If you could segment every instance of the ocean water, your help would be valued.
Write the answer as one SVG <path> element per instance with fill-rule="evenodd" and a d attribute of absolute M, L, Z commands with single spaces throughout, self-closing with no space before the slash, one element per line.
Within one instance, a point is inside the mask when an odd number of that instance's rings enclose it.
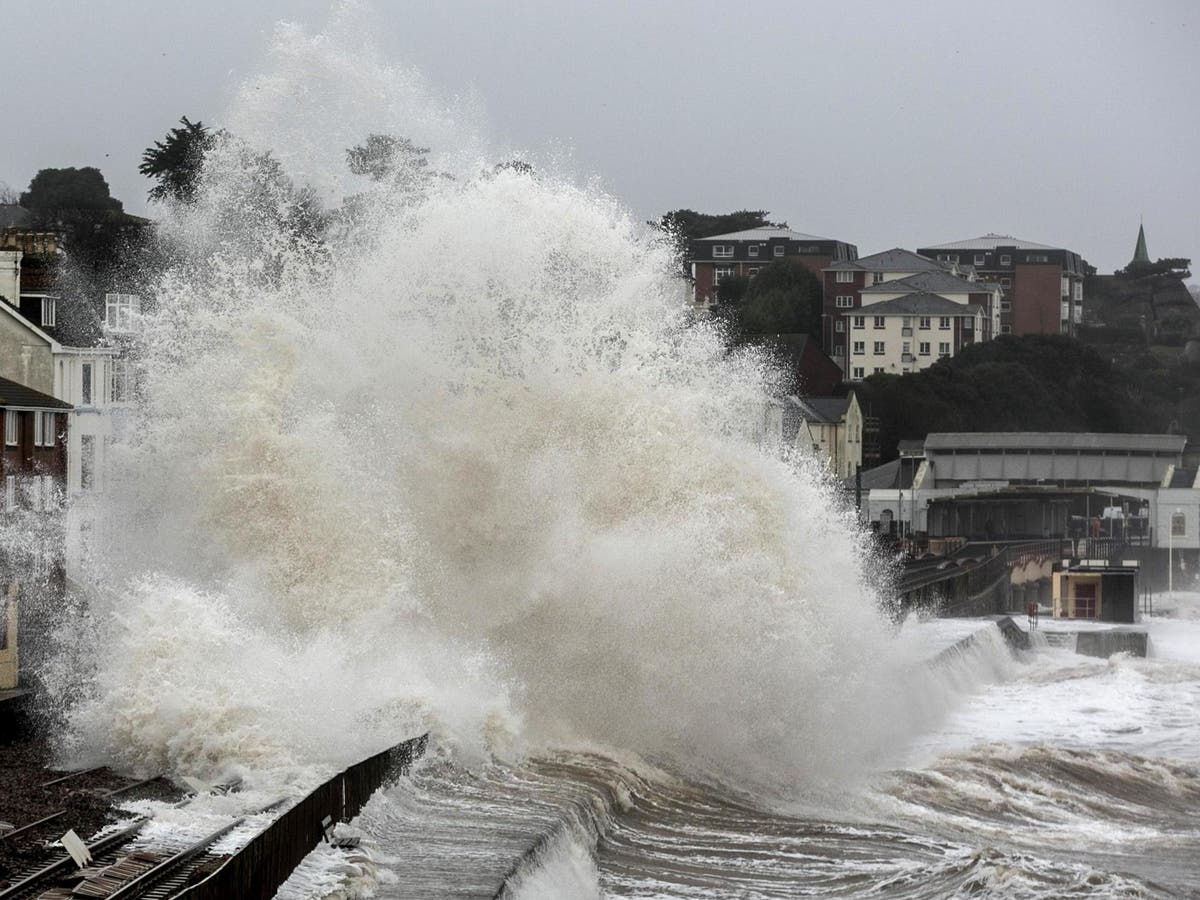
<path fill-rule="evenodd" d="M 562 160 L 535 158 L 535 173 L 493 168 L 513 151 L 489 146 L 481 116 L 371 48 L 369 13 L 346 3 L 319 32 L 281 25 L 259 73 L 237 88 L 194 206 L 161 211 L 171 264 L 142 287 L 147 302 L 137 338 L 140 404 L 122 442 L 113 448 L 81 613 L 64 620 L 49 688 L 61 698 L 63 760 L 244 781 L 252 796 L 294 795 L 339 768 L 411 735 L 431 733 L 430 758 L 363 812 L 360 852 L 317 851 L 281 896 L 492 897 L 661 897 L 1185 895 L 1196 878 L 1196 622 L 1181 615 L 1154 622 L 1154 658 L 1097 662 L 1046 647 L 1015 660 L 987 624 L 892 622 L 885 588 L 854 520 L 814 459 L 761 440 L 763 407 L 788 386 L 781 373 L 690 312 L 671 242 Z M 378 132 L 428 145 L 433 179 L 402 167 L 378 182 L 348 173 L 345 150 Z M 268 150 L 289 182 L 263 176 Z M 314 197 L 328 212 L 318 225 L 305 216 Z M 929 661 L 973 633 L 963 650 Z M 164 811 L 164 827 L 190 827 Z"/>

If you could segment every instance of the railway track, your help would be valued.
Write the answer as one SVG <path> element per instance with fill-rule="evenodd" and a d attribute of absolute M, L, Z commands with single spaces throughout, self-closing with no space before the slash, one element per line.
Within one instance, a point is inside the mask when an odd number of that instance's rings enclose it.
<path fill-rule="evenodd" d="M 0 900 L 77 900 L 81 898 L 107 898 L 111 900 L 166 900 L 176 896 L 226 858 L 213 853 L 211 848 L 227 835 L 245 823 L 250 816 L 272 811 L 285 801 L 280 800 L 231 821 L 193 841 L 179 839 L 163 841 L 151 846 L 131 848 L 149 819 L 138 819 L 88 845 L 91 862 L 81 869 L 67 853 L 53 861 L 20 874 L 9 886 L 0 890 Z"/>
<path fill-rule="evenodd" d="M 282 804 L 282 800 L 231 821 L 195 841 L 169 840 L 150 846 L 133 847 L 149 819 L 142 816 L 87 845 L 91 861 L 81 869 L 66 851 L 33 863 L 0 882 L 0 900 L 77 900 L 81 898 L 112 898 L 116 900 L 164 900 L 185 890 L 199 870 L 199 876 L 224 858 L 210 853 L 212 845 L 244 823 L 249 815 L 266 812 Z M 161 776 L 145 779 L 123 776 L 100 767 L 62 775 L 43 783 L 41 788 L 63 792 L 64 800 L 73 794 L 87 794 L 103 801 L 132 795 L 162 781 Z M 16 846 L 26 845 L 32 854 L 45 847 L 47 841 L 57 840 L 70 826 L 70 808 L 64 808 L 1 835 L 0 842 Z M 222 785 L 215 789 L 224 793 L 232 786 Z"/>

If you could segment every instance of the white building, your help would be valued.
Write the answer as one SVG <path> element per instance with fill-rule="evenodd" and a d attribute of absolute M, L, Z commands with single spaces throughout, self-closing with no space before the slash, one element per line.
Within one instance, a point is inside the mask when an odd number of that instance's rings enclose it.
<path fill-rule="evenodd" d="M 956 302 L 934 293 L 916 292 L 865 303 L 869 295 L 863 294 L 864 306 L 844 315 L 849 337 L 849 375 L 852 380 L 860 380 L 872 374 L 908 374 L 928 367 L 936 360 L 956 355 L 964 346 L 984 340 L 987 310 L 975 304 Z"/>

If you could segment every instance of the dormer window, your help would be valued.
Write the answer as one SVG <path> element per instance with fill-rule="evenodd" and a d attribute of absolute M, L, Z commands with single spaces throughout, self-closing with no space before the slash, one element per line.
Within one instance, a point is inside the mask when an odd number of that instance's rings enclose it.
<path fill-rule="evenodd" d="M 712 250 L 712 254 L 714 258 L 728 259 L 734 256 L 734 245 L 714 244 Z"/>
<path fill-rule="evenodd" d="M 974 266 L 983 266 L 986 262 L 986 258 L 985 254 L 974 254 Z"/>
<path fill-rule="evenodd" d="M 774 256 L 778 258 L 779 257 L 783 257 L 785 252 L 785 247 L 781 245 L 774 246 Z"/>
<path fill-rule="evenodd" d="M 140 314 L 140 296 L 131 294 L 107 293 L 105 297 L 106 303 L 106 312 L 105 323 L 108 328 L 115 331 L 131 331 L 135 317 Z"/>
<path fill-rule="evenodd" d="M 56 298 L 52 297 L 43 297 L 41 300 L 41 325 L 44 327 L 53 327 L 56 323 Z"/>
<path fill-rule="evenodd" d="M 1005 254 L 1000 256 L 1000 265 L 1005 266 L 1010 266 L 1012 263 L 1012 259 L 1011 255 Z"/>
<path fill-rule="evenodd" d="M 750 257 L 758 257 L 760 252 L 760 247 L 757 245 L 750 245 L 748 248 L 748 252 Z"/>
<path fill-rule="evenodd" d="M 853 283 L 854 279 L 854 272 L 849 270 L 839 270 L 836 274 L 836 281 L 839 283 Z"/>

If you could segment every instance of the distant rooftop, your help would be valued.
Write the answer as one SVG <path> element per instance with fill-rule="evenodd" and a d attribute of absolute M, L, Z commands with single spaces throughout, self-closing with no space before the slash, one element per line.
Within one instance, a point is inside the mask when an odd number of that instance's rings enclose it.
<path fill-rule="evenodd" d="M 939 268 L 861 288 L 861 293 L 913 293 L 922 291 L 940 294 L 972 292 L 983 293 L 998 290 L 997 286 L 987 282 L 973 282 Z"/>
<path fill-rule="evenodd" d="M 946 271 L 943 264 L 902 248 L 895 248 L 853 260 L 833 262 L 827 269 L 843 269 L 876 272 L 907 272 Z"/>
<path fill-rule="evenodd" d="M 23 227 L 29 225 L 32 221 L 32 214 L 26 209 L 18 205 L 12 204 L 0 204 L 0 229 L 12 227 Z"/>
<path fill-rule="evenodd" d="M 799 412 L 801 417 L 807 421 L 825 424 L 836 424 L 840 422 L 849 406 L 850 398 L 818 397 L 811 397 L 801 398 L 792 394 L 788 399 Z"/>
<path fill-rule="evenodd" d="M 1006 450 L 1107 451 L 1127 452 L 1134 451 L 1181 454 L 1187 441 L 1186 436 L 1162 434 L 1067 433 L 1055 432 L 968 432 L 964 433 L 930 433 L 925 440 L 925 450 L 969 450 L 992 451 Z"/>
<path fill-rule="evenodd" d="M 982 307 L 975 304 L 956 302 L 934 293 L 920 291 L 902 295 L 900 297 L 867 305 L 860 308 L 844 311 L 843 315 L 924 315 L 955 316 L 974 315 L 982 311 Z"/>
<path fill-rule="evenodd" d="M 700 241 L 723 240 L 758 240 L 785 239 L 803 241 L 830 241 L 834 239 L 793 231 L 789 229 L 770 226 L 761 226 L 756 228 L 695 239 Z"/>
<path fill-rule="evenodd" d="M 1012 247 L 1016 249 L 1041 250 L 1057 250 L 1063 248 L 1046 245 L 1017 238 L 1012 236 L 993 233 L 989 233 L 979 237 L 930 246 L 922 249 L 935 250 L 994 250 L 1000 247 Z"/>

